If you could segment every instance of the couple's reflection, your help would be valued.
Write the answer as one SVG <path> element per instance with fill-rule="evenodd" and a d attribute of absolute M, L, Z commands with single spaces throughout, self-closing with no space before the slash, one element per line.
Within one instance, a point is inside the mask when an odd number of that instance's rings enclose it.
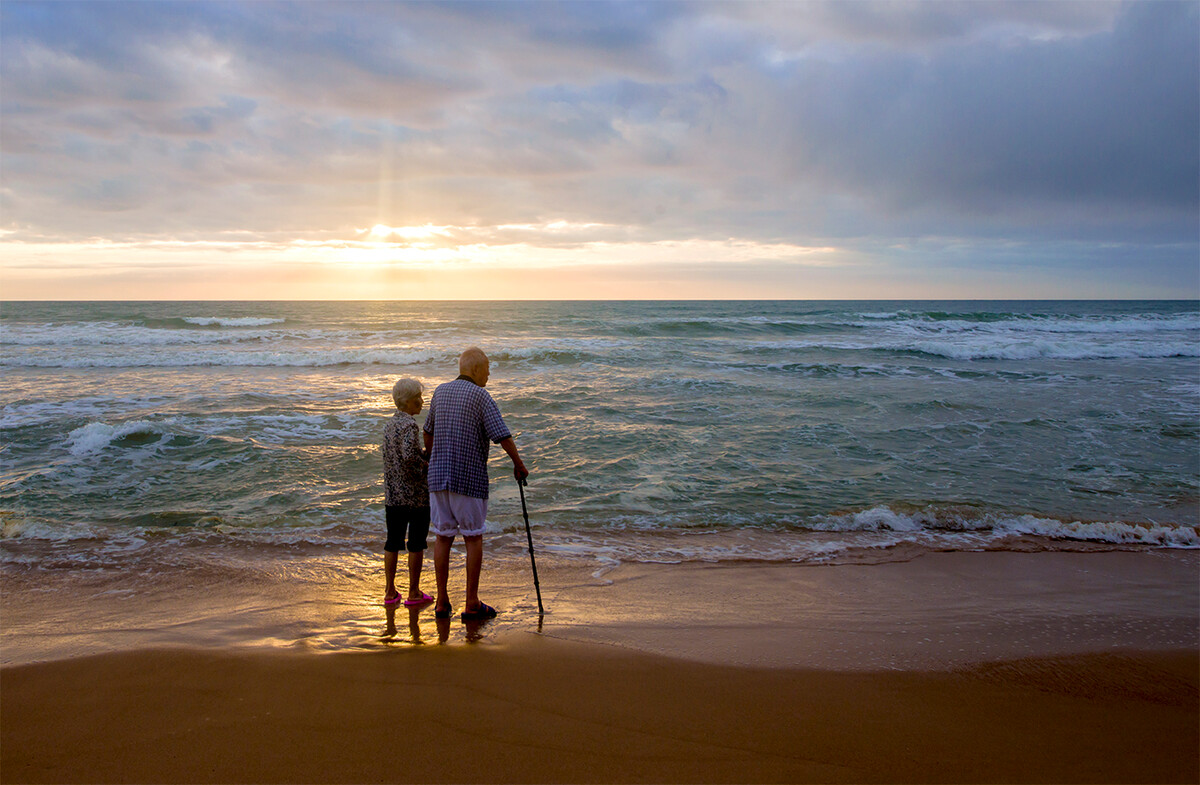
<path fill-rule="evenodd" d="M 409 642 L 413 644 L 424 644 L 420 616 L 422 610 L 430 606 L 403 608 L 408 617 Z M 399 604 L 385 606 L 385 630 L 380 639 L 388 643 L 396 641 L 398 633 L 396 617 Z M 491 619 L 471 619 L 462 621 L 465 628 L 464 639 L 468 642 L 474 642 L 483 638 L 482 629 Z M 438 643 L 443 644 L 449 640 L 451 618 L 434 618 L 435 627 Z"/>
<path fill-rule="evenodd" d="M 394 605 L 385 606 L 385 632 L 380 638 L 388 643 L 396 641 L 398 633 L 396 623 L 397 610 L 400 606 L 407 616 L 408 628 L 411 644 L 424 644 L 420 624 L 420 615 L 421 607 L 403 607 L 398 603 Z"/>

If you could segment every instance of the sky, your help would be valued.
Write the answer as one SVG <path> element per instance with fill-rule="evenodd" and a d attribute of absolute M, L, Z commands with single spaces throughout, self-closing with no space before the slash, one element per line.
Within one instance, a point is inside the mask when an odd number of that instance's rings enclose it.
<path fill-rule="evenodd" d="M 929 299 L 1200 298 L 1200 2 L 645 2 L 244 2 L 5 2 L 0 3 L 0 299 Z"/>

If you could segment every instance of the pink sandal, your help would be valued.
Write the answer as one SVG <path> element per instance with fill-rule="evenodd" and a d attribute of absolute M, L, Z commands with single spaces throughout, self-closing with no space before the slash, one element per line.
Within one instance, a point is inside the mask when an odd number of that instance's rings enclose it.
<path fill-rule="evenodd" d="M 434 597 L 428 594 L 423 592 L 421 598 L 417 599 L 407 599 L 403 601 L 404 607 L 414 607 L 426 604 L 434 601 Z"/>

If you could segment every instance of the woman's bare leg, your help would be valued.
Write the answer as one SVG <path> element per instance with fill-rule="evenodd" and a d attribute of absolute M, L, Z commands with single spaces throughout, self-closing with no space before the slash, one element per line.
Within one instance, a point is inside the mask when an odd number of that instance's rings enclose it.
<path fill-rule="evenodd" d="M 384 555 L 385 581 L 385 600 L 391 600 L 398 596 L 394 583 L 398 557 L 398 553 L 385 550 Z"/>
<path fill-rule="evenodd" d="M 411 600 L 419 600 L 422 596 L 419 586 L 423 563 L 423 551 L 408 553 L 409 590 L 408 597 Z"/>

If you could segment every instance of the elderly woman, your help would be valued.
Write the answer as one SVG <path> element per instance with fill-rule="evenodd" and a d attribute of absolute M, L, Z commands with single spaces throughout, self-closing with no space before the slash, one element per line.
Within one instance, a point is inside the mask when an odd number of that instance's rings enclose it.
<path fill-rule="evenodd" d="M 423 409 L 423 386 L 416 379 L 406 378 L 396 381 L 391 395 L 398 411 L 385 426 L 382 447 L 384 470 L 385 500 L 387 535 L 384 558 L 386 582 L 384 605 L 393 605 L 402 599 L 395 586 L 395 575 L 399 551 L 404 545 L 408 553 L 409 586 L 407 598 L 402 601 L 405 606 L 412 607 L 432 602 L 434 598 L 420 590 L 419 585 L 430 522 L 430 505 L 427 480 L 428 456 L 422 452 L 419 441 L 419 428 L 413 417 Z"/>

